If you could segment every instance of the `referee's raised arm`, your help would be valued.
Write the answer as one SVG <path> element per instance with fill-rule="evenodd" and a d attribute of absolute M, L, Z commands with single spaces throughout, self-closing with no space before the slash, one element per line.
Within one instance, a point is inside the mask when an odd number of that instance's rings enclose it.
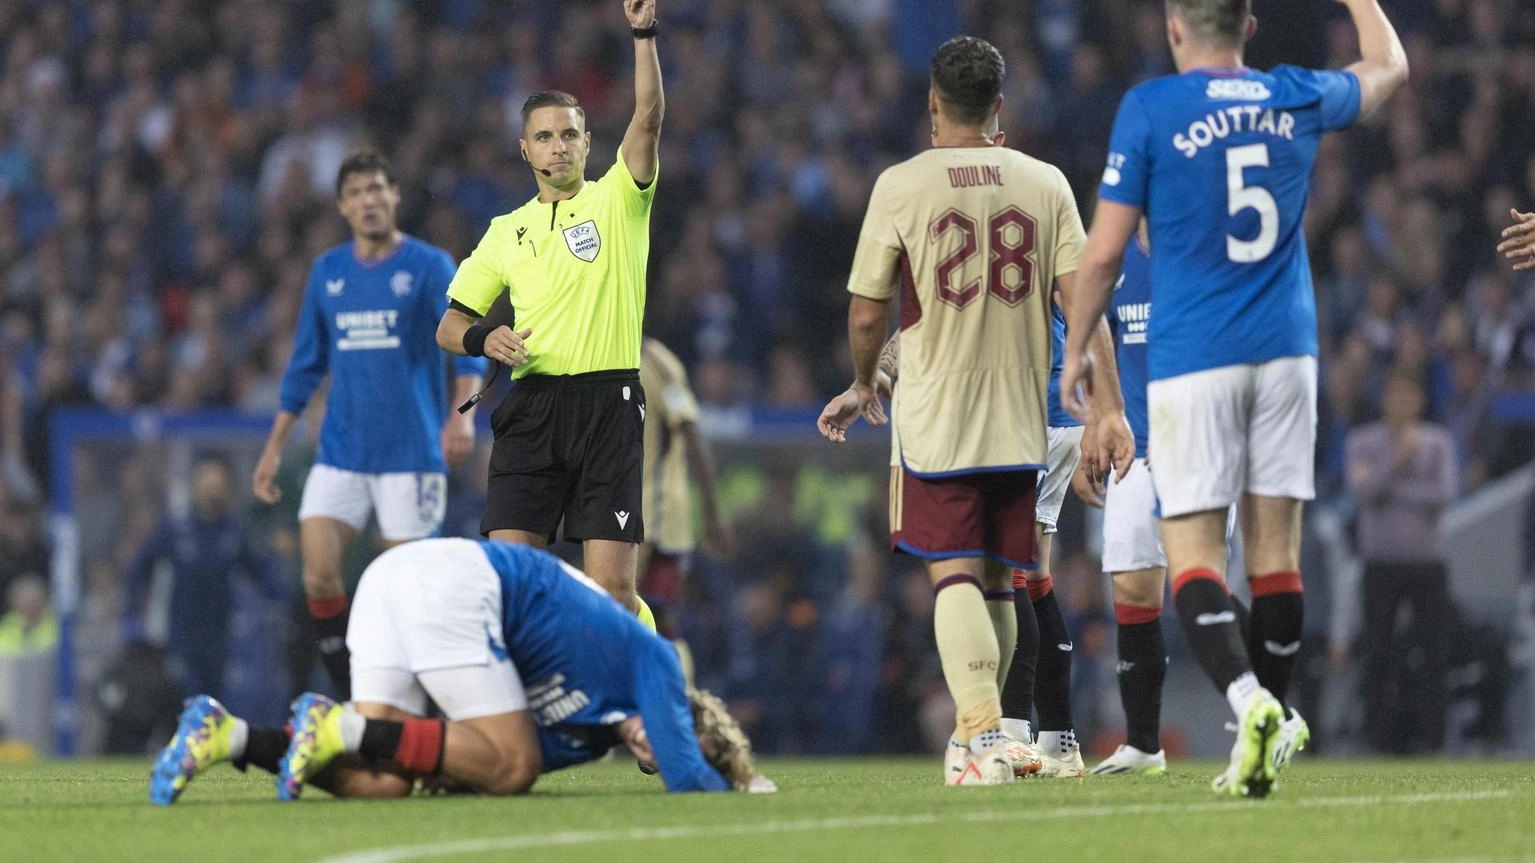
<path fill-rule="evenodd" d="M 665 105 L 661 73 L 655 39 L 657 28 L 654 0 L 625 0 L 624 5 L 634 38 L 635 56 L 635 110 L 621 144 L 621 156 L 637 184 L 647 186 L 655 179 L 658 166 L 658 146 Z"/>

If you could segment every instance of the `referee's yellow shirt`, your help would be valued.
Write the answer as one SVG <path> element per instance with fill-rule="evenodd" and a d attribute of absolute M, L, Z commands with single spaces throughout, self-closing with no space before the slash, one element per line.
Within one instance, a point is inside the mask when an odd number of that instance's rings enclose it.
<path fill-rule="evenodd" d="M 512 372 L 517 379 L 529 374 L 560 375 L 639 367 L 649 244 L 649 222 L 656 182 L 640 189 L 619 153 L 611 169 L 599 180 L 588 180 L 574 197 L 548 204 L 534 199 L 509 214 L 495 218 L 476 249 L 463 261 L 448 289 L 448 297 L 484 315 L 502 290 L 508 290 L 518 329 L 530 328 L 530 361 Z"/>

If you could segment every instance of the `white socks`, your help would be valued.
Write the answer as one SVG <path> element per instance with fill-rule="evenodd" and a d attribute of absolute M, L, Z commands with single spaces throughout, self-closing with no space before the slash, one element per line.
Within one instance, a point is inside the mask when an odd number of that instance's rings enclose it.
<path fill-rule="evenodd" d="M 1009 738 L 1028 744 L 1033 744 L 1032 729 L 1028 720 L 1003 718 L 1001 725 L 1003 731 Z"/>
<path fill-rule="evenodd" d="M 367 720 L 363 715 L 347 707 L 342 712 L 340 719 L 340 728 L 343 747 L 346 752 L 357 752 L 360 746 Z"/>
<path fill-rule="evenodd" d="M 1237 718 L 1240 721 L 1245 711 L 1249 699 L 1262 688 L 1253 672 L 1245 672 L 1227 687 L 1226 694 L 1229 704 Z"/>
<path fill-rule="evenodd" d="M 1071 750 L 1077 743 L 1074 730 L 1069 730 L 1062 731 L 1041 731 L 1038 736 L 1038 748 L 1042 753 L 1058 758 L 1069 755 Z"/>
<path fill-rule="evenodd" d="M 230 716 L 231 725 L 228 756 L 229 760 L 238 760 L 244 755 L 249 737 L 249 724 L 241 718 Z"/>
<path fill-rule="evenodd" d="M 973 755 L 981 755 L 992 749 L 1005 743 L 1003 732 L 997 729 L 982 732 L 972 737 L 969 742 L 969 749 Z"/>

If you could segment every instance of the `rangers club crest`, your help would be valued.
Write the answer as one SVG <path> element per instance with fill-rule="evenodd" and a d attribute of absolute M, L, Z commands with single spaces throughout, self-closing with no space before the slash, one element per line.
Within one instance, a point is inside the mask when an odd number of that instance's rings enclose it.
<path fill-rule="evenodd" d="M 410 294 L 413 289 L 413 277 L 411 273 L 407 271 L 401 270 L 395 272 L 390 279 L 390 285 L 391 289 L 396 296 L 402 298 Z"/>
<path fill-rule="evenodd" d="M 563 235 L 571 253 L 581 260 L 590 263 L 594 261 L 600 251 L 601 245 L 600 237 L 594 220 L 589 220 L 563 230 Z"/>

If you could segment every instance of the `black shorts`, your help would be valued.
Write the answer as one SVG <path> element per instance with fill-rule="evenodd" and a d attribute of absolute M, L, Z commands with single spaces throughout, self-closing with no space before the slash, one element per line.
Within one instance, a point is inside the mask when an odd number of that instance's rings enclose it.
<path fill-rule="evenodd" d="M 563 538 L 573 541 L 596 539 L 640 543 L 644 536 L 642 507 L 644 394 L 636 370 L 613 370 L 566 376 L 529 375 L 518 381 L 492 414 L 493 448 L 490 460 L 486 510 L 480 527 L 483 535 L 502 529 L 530 531 L 554 540 L 563 520 Z"/>

